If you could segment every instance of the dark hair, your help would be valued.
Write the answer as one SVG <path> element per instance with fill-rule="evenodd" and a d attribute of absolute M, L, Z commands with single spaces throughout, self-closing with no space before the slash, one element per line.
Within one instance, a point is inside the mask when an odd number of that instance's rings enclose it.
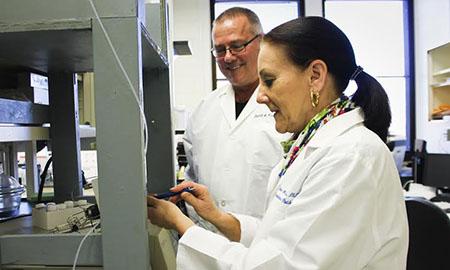
<path fill-rule="evenodd" d="M 364 113 L 365 119 L 364 123 L 366 127 L 373 131 L 384 141 L 386 141 L 391 120 L 391 114 L 387 95 L 383 88 L 377 80 L 362 70 L 355 78 L 351 78 L 352 74 L 359 68 L 356 64 L 355 59 L 354 52 L 350 42 L 346 36 L 339 28 L 329 21 L 321 17 L 302 17 L 287 22 L 275 28 L 263 37 L 263 41 L 273 44 L 282 45 L 292 63 L 303 69 L 307 67 L 314 60 L 319 59 L 325 62 L 331 75 L 339 94 L 341 94 L 347 87 L 350 79 L 355 79 L 358 88 L 352 98 L 356 105 L 361 107 Z"/>
<path fill-rule="evenodd" d="M 241 7 L 233 7 L 229 9 L 228 9 L 223 12 L 214 20 L 213 24 L 221 23 L 227 19 L 234 18 L 239 16 L 243 16 L 246 17 L 249 22 L 251 26 L 251 30 L 253 33 L 251 34 L 261 34 L 263 33 L 263 29 L 260 21 L 258 17 L 254 12 L 249 9 Z"/>

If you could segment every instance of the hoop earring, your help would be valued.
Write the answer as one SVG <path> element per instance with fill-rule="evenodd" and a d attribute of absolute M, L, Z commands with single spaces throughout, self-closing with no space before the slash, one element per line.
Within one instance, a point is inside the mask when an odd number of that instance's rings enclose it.
<path fill-rule="evenodd" d="M 319 101 L 320 95 L 318 91 L 314 91 L 312 88 L 310 91 L 310 94 L 311 104 L 313 108 L 316 108 L 319 103 Z"/>

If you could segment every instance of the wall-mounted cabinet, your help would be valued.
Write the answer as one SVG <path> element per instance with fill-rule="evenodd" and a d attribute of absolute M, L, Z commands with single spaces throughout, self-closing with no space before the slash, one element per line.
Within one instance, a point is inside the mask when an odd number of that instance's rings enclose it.
<path fill-rule="evenodd" d="M 450 42 L 435 48 L 428 51 L 428 63 L 429 67 L 428 72 L 429 106 L 429 120 L 435 120 L 442 119 L 443 116 L 450 115 Z"/>

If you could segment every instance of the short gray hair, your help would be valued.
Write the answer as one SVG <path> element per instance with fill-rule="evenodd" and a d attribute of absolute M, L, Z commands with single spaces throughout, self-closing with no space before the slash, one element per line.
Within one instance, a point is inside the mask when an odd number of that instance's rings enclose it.
<path fill-rule="evenodd" d="M 260 21 L 257 15 L 251 10 L 246 8 L 240 7 L 234 7 L 229 9 L 228 9 L 223 12 L 214 20 L 213 25 L 224 22 L 226 19 L 230 19 L 242 16 L 246 17 L 249 22 L 251 26 L 251 30 L 255 35 L 263 33 L 263 29 Z"/>

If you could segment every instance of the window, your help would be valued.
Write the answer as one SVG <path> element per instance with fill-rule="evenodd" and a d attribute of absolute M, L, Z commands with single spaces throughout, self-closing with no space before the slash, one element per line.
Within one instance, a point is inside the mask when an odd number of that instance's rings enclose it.
<path fill-rule="evenodd" d="M 355 53 L 357 64 L 361 66 L 381 83 L 389 96 L 392 114 L 392 123 L 389 131 L 391 135 L 400 136 L 410 141 L 414 134 L 410 126 L 415 119 L 410 113 L 413 102 L 410 97 L 413 92 L 411 85 L 412 79 L 410 75 L 412 60 L 409 53 L 410 28 L 408 10 L 412 10 L 409 6 L 409 1 L 401 0 L 368 1 L 362 0 L 348 1 L 344 0 L 326 0 L 324 4 L 325 17 L 333 22 L 344 31 L 352 43 Z M 350 92 L 355 90 L 356 86 L 352 81 Z"/>
<path fill-rule="evenodd" d="M 301 12 L 301 8 L 300 1 L 278 1 L 274 0 L 270 1 L 247 1 L 243 0 L 239 1 L 229 1 L 221 0 L 223 1 L 216 0 L 214 4 L 214 18 L 215 18 L 227 9 L 238 6 L 247 8 L 255 12 L 259 17 L 265 33 L 269 32 L 272 29 L 280 24 L 300 16 Z M 213 79 L 216 83 L 217 88 L 227 83 L 226 79 L 220 71 L 219 67 L 215 64 L 216 75 Z M 283 17 L 279 15 L 283 13 Z"/>

